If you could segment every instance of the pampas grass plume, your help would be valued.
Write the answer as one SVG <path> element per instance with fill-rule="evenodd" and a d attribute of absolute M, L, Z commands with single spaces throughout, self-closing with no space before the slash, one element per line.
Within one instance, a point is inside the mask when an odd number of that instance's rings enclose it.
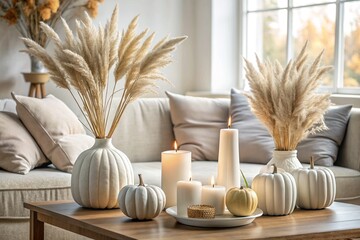
<path fill-rule="evenodd" d="M 307 41 L 299 54 L 294 61 L 290 61 L 284 69 L 277 60 L 273 63 L 269 61 L 261 62 L 256 55 L 257 70 L 249 60 L 245 59 L 245 70 L 251 91 L 245 94 L 249 101 L 252 111 L 257 117 L 266 127 L 274 140 L 276 150 L 295 150 L 299 142 L 305 138 L 310 134 L 327 129 L 324 120 L 324 115 L 330 105 L 330 94 L 326 93 L 318 93 L 317 90 L 321 83 L 322 77 L 333 67 L 329 66 L 321 66 L 321 62 L 323 55 L 322 51 L 313 62 L 310 62 L 306 51 L 307 47 Z"/>

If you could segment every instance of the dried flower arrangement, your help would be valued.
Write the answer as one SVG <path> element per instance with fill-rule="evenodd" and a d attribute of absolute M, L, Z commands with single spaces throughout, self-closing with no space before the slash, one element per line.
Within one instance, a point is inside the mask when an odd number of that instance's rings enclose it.
<path fill-rule="evenodd" d="M 0 0 L 0 19 L 6 20 L 10 25 L 14 25 L 22 37 L 29 38 L 33 40 L 43 47 L 47 46 L 47 38 L 40 28 L 40 22 L 42 21 L 52 27 L 53 29 L 61 16 L 65 16 L 76 9 L 83 8 L 87 10 L 94 18 L 97 14 L 99 2 L 103 2 L 103 0 Z"/>
<path fill-rule="evenodd" d="M 323 54 L 322 51 L 311 64 L 308 62 L 306 48 L 307 50 L 307 41 L 301 51 L 294 61 L 291 60 L 284 69 L 277 60 L 273 63 L 268 60 L 262 62 L 257 58 L 258 71 L 248 60 L 245 59 L 246 67 L 246 75 L 252 92 L 245 94 L 248 98 L 253 112 L 258 118 L 267 128 L 274 140 L 276 150 L 284 151 L 295 150 L 299 142 L 310 134 L 327 129 L 324 120 L 324 115 L 330 104 L 330 94 L 326 93 L 323 94 L 315 92 L 321 83 L 322 77 L 333 67 L 320 65 Z"/>
<path fill-rule="evenodd" d="M 59 87 L 68 89 L 81 109 L 80 105 L 73 92 L 77 92 L 83 105 L 83 113 L 92 133 L 97 138 L 111 138 L 127 105 L 145 93 L 154 92 L 157 80 L 167 80 L 158 70 L 171 62 L 171 53 L 179 43 L 185 40 L 185 36 L 171 39 L 163 38 L 154 47 L 150 48 L 154 36 L 154 32 L 146 38 L 147 30 L 135 35 L 138 17 L 133 18 L 126 31 L 122 33 L 121 40 L 117 30 L 118 6 L 113 11 L 110 21 L 104 26 L 95 27 L 90 17 L 86 12 L 83 20 L 76 23 L 75 36 L 64 19 L 63 23 L 65 28 L 65 41 L 61 40 L 54 30 L 42 22 L 40 27 L 44 32 L 54 43 L 55 47 L 53 56 L 33 40 L 22 38 L 28 47 L 27 52 L 40 59 L 48 70 L 52 79 Z M 121 99 L 116 108 L 111 124 L 109 118 L 114 95 L 122 90 L 117 90 L 117 84 L 125 77 Z M 109 92 L 109 71 L 114 65 L 114 87 Z M 108 122 L 110 126 L 107 132 Z"/>

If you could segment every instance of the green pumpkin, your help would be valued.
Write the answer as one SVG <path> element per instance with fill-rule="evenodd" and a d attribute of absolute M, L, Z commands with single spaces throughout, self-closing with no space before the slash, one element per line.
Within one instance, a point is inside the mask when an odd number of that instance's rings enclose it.
<path fill-rule="evenodd" d="M 232 187 L 234 188 L 229 189 L 226 195 L 226 205 L 228 209 L 233 215 L 238 216 L 249 216 L 253 214 L 257 207 L 258 201 L 258 199 L 256 193 L 250 188 L 246 188 L 242 187 L 238 188 L 236 187 Z"/>

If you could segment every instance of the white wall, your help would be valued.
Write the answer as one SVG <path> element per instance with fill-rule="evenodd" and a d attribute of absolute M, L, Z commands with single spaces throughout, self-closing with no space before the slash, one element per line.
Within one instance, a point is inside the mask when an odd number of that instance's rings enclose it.
<path fill-rule="evenodd" d="M 232 87 L 238 87 L 239 77 L 239 23 L 238 19 L 239 1 L 235 0 L 227 0 L 225 5 L 223 0 L 212 0 L 212 15 L 211 19 L 212 31 L 211 37 L 212 43 L 212 50 L 211 85 L 212 90 L 229 92 Z"/>
<path fill-rule="evenodd" d="M 210 44 L 210 37 L 203 34 L 206 31 L 208 36 L 210 27 L 206 18 L 204 19 L 203 15 L 210 17 L 210 9 L 211 1 L 203 0 L 196 1 L 190 0 L 123 0 L 119 1 L 113 0 L 107 0 L 100 5 L 98 17 L 93 21 L 97 24 L 100 23 L 104 24 L 109 17 L 116 3 L 119 5 L 119 29 L 124 29 L 136 14 L 140 16 L 138 31 L 148 28 L 156 33 L 155 41 L 159 40 L 163 37 L 168 35 L 173 36 L 188 35 L 189 38 L 177 49 L 173 55 L 173 62 L 163 70 L 164 74 L 175 86 L 160 84 L 161 90 L 161 95 L 164 95 L 163 90 L 168 90 L 179 93 L 184 93 L 188 91 L 201 90 L 210 90 L 209 78 L 210 74 L 206 75 L 210 70 L 210 64 L 203 68 L 203 63 L 209 61 L 207 54 L 208 48 L 197 50 L 198 45 L 205 46 Z M 24 82 L 21 72 L 27 72 L 30 68 L 30 62 L 26 53 L 18 52 L 25 47 L 19 38 L 19 35 L 14 27 L 9 27 L 4 21 L 0 21 L 0 98 L 9 98 L 11 90 L 19 94 L 27 95 L 29 86 Z M 68 104 L 75 112 L 77 108 L 67 91 L 56 87 L 54 83 L 50 82 L 46 86 L 47 92 L 52 94 L 58 97 Z M 61 34 L 61 25 L 58 30 Z"/>

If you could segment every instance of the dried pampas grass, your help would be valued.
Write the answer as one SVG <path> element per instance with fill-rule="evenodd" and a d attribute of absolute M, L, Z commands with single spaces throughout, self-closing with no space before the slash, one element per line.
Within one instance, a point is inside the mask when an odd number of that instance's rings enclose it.
<path fill-rule="evenodd" d="M 261 62 L 256 55 L 258 70 L 249 61 L 245 59 L 246 67 L 245 66 L 246 74 L 252 92 L 246 94 L 253 112 L 263 123 L 273 137 L 275 144 L 276 150 L 295 150 L 299 142 L 308 136 L 308 134 L 327 129 L 324 120 L 324 115 L 330 104 L 330 94 L 320 94 L 315 91 L 321 83 L 322 77 L 333 67 L 329 66 L 321 66 L 322 51 L 318 56 L 311 64 L 308 64 L 306 49 L 307 49 L 307 41 L 300 53 L 294 61 L 290 61 L 284 69 L 277 60 L 273 63 L 268 60 Z"/>
<path fill-rule="evenodd" d="M 165 38 L 150 48 L 155 33 L 145 39 L 148 29 L 139 34 L 135 33 L 138 17 L 133 19 L 125 32 L 123 32 L 121 38 L 117 30 L 118 7 L 116 6 L 110 19 L 105 26 L 96 28 L 93 24 L 90 17 L 86 12 L 84 20 L 76 22 L 75 36 L 64 19 L 62 19 L 65 30 L 65 39 L 62 41 L 55 31 L 46 24 L 41 23 L 41 27 L 47 37 L 54 42 L 54 54 L 50 55 L 45 49 L 31 39 L 22 38 L 28 48 L 26 52 L 40 59 L 48 70 L 52 79 L 59 87 L 68 89 L 81 109 L 92 133 L 98 138 L 111 138 L 127 105 L 145 93 L 154 92 L 156 87 L 156 80 L 168 80 L 161 74 L 160 70 L 171 62 L 171 52 L 175 50 L 176 46 L 188 37 L 181 37 L 169 39 Z M 119 81 L 125 77 L 121 100 L 111 121 L 109 117 L 114 95 L 120 91 L 116 88 Z M 109 88 L 109 71 L 114 66 L 115 83 L 111 92 Z M 74 92 L 78 93 L 83 106 L 82 108 L 75 97 Z M 110 126 L 108 132 L 106 130 L 108 125 Z"/>

